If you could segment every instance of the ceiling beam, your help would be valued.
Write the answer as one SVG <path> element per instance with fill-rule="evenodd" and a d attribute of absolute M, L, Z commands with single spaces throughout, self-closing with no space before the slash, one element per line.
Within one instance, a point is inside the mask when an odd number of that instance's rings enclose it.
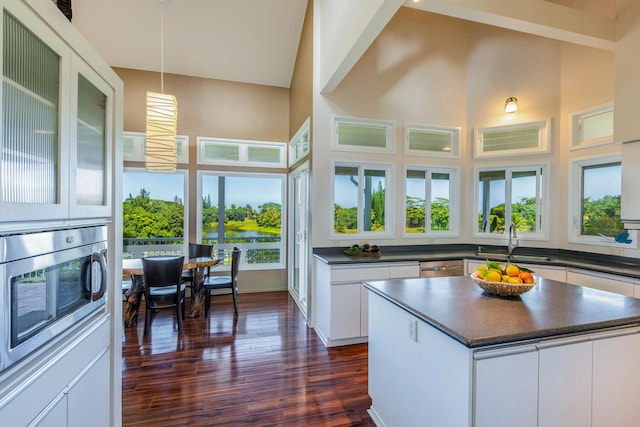
<path fill-rule="evenodd" d="M 410 7 L 430 12 L 518 31 L 591 47 L 608 50 L 614 50 L 616 39 L 616 20 L 612 18 L 587 12 L 542 0 L 420 0 L 416 1 L 407 0 L 404 5 Z"/>

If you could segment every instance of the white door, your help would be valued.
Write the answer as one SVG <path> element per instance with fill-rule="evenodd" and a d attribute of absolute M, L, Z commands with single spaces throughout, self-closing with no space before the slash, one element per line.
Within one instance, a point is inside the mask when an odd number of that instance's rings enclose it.
<path fill-rule="evenodd" d="M 289 251 L 289 290 L 306 318 L 308 315 L 308 299 L 309 249 L 308 240 L 309 218 L 309 164 L 306 162 L 290 174 L 290 184 L 289 209 L 290 215 L 289 240 L 290 244 Z"/>

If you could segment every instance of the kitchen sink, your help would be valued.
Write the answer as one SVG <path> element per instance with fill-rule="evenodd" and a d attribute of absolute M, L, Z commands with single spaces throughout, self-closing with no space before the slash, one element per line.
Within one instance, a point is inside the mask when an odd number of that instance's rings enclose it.
<path fill-rule="evenodd" d="M 477 252 L 476 251 L 476 255 L 483 257 L 489 260 L 505 261 L 518 262 L 548 262 L 552 260 L 549 256 L 539 255 L 524 255 L 516 254 L 510 255 L 503 253 Z"/>
<path fill-rule="evenodd" d="M 503 260 L 503 261 L 508 259 L 508 255 L 504 253 L 500 253 L 482 252 L 476 252 L 476 255 L 484 258 L 490 260 Z"/>
<path fill-rule="evenodd" d="M 526 262 L 530 262 L 551 261 L 551 258 L 549 256 L 537 255 L 511 255 L 506 258 L 514 262 L 519 261 Z"/>

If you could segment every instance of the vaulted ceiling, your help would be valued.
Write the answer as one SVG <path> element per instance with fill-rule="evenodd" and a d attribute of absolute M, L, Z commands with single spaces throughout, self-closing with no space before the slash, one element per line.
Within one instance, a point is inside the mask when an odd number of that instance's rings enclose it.
<path fill-rule="evenodd" d="M 165 73 L 171 73 L 281 87 L 290 86 L 306 8 L 308 0 L 82 0 L 73 2 L 73 23 L 90 43 L 105 59 L 110 66 L 160 72 L 162 66 Z"/>

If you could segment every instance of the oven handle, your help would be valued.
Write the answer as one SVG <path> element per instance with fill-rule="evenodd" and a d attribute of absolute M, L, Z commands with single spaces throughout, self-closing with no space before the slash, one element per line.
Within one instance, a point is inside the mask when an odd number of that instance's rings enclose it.
<path fill-rule="evenodd" d="M 100 287 L 98 291 L 92 294 L 91 300 L 94 301 L 98 300 L 103 297 L 106 291 L 108 282 L 106 260 L 103 254 L 99 252 L 94 252 L 91 257 L 92 263 L 97 261 L 100 267 L 101 274 L 101 278 Z"/>

